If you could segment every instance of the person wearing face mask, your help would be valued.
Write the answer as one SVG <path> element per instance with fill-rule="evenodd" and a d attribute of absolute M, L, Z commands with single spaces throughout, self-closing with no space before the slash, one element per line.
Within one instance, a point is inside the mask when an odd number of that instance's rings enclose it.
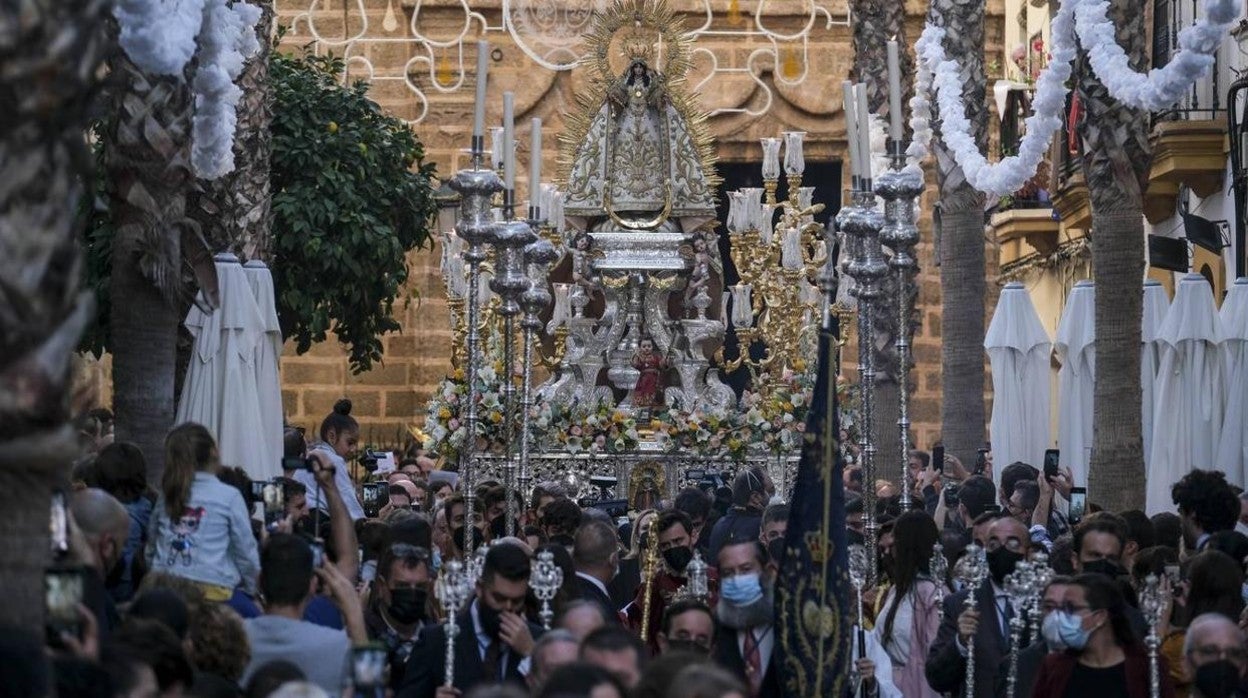
<path fill-rule="evenodd" d="M 1065 651 L 1066 647 L 1058 632 L 1056 610 L 1064 604 L 1065 593 L 1073 578 L 1063 576 L 1054 576 L 1044 590 L 1041 599 L 1041 623 L 1039 637 L 1033 638 L 1030 645 L 1020 651 L 1017 664 L 1015 696 L 1030 696 L 1042 663 L 1050 653 Z M 997 696 L 1004 696 L 1007 692 L 1009 661 L 1008 656 L 1000 665 L 995 678 L 995 692 Z"/>
<path fill-rule="evenodd" d="M 1248 694 L 1245 679 L 1248 674 L 1248 650 L 1245 646 L 1246 638 L 1244 631 L 1229 618 L 1219 613 L 1208 613 L 1196 617 L 1189 626 L 1184 645 L 1183 664 L 1185 674 L 1193 683 L 1191 694 L 1194 698 L 1241 698 Z"/>
<path fill-rule="evenodd" d="M 607 587 L 619 570 L 619 551 L 618 538 L 611 526 L 600 521 L 590 521 L 579 528 L 575 535 L 572 556 L 576 571 L 576 577 L 573 598 L 589 600 L 599 605 L 608 624 L 620 626 L 620 615 L 611 600 Z"/>
<path fill-rule="evenodd" d="M 1115 583 L 1102 574 L 1080 574 L 1066 590 L 1062 606 L 1053 612 L 1054 633 L 1068 649 L 1064 652 L 1051 654 L 1044 659 L 1032 694 L 1032 698 L 1064 698 L 1068 696 L 1095 696 L 1099 698 L 1146 698 L 1150 697 L 1148 656 L 1142 645 L 1137 641 L 1124 614 L 1125 602 Z M 1168 670 L 1168 663 L 1164 657 L 1158 659 L 1160 666 L 1160 698 L 1174 698 L 1175 692 Z"/>
<path fill-rule="evenodd" d="M 909 698 L 936 698 L 937 694 L 926 684 L 924 664 L 932 641 L 935 637 L 939 626 L 937 594 L 945 595 L 949 593 L 943 583 L 931 579 L 929 568 L 934 546 L 940 536 L 933 518 L 923 510 L 914 510 L 901 515 L 893 527 L 889 574 L 892 584 L 884 598 L 873 632 L 886 651 L 892 667 L 893 678 L 903 694 Z"/>
<path fill-rule="evenodd" d="M 721 597 L 715 611 L 722 630 L 714 651 L 715 662 L 738 675 L 750 689 L 750 697 L 761 698 L 780 695 L 780 667 L 776 666 L 775 653 L 778 644 L 774 624 L 774 585 L 776 569 L 769 561 L 766 550 L 754 535 L 751 539 L 730 541 L 724 544 L 717 559 L 721 580 Z"/>
<path fill-rule="evenodd" d="M 1177 694 L 1182 698 L 1188 694 L 1193 677 L 1182 670 L 1186 637 L 1189 630 L 1187 620 L 1209 614 L 1216 614 L 1239 619 L 1245 606 L 1243 598 L 1244 576 L 1242 569 L 1234 559 L 1219 551 L 1207 549 L 1182 563 L 1182 582 L 1176 592 L 1173 612 L 1164 615 L 1158 631 L 1162 638 L 1161 654 L 1169 660 Z"/>
<path fill-rule="evenodd" d="M 757 466 L 737 474 L 732 483 L 732 507 L 727 514 L 716 522 L 709 538 L 708 551 L 710 559 L 717 559 L 721 547 L 729 540 L 748 540 L 758 538 L 761 528 L 763 510 L 770 502 L 775 493 L 774 485 L 765 471 Z"/>
<path fill-rule="evenodd" d="M 1121 517 L 1108 512 L 1097 512 L 1084 519 L 1073 531 L 1071 560 L 1075 573 L 1098 573 L 1120 582 L 1129 571 L 1120 564 L 1127 541 L 1127 525 Z M 1142 640 L 1148 633 L 1147 623 L 1138 609 L 1128 603 L 1123 611 L 1137 639 Z"/>
<path fill-rule="evenodd" d="M 542 633 L 541 626 L 527 621 L 523 615 L 529 592 L 530 559 L 523 549 L 515 544 L 503 542 L 492 546 L 488 549 L 474 599 L 460 612 L 457 620 L 459 631 L 454 640 L 454 664 L 453 687 L 444 687 L 448 637 L 445 623 L 426 627 L 408 659 L 402 684 L 396 694 L 397 698 L 448 698 L 462 695 L 475 685 L 485 683 L 506 683 L 522 685 L 530 667 L 535 641 Z"/>
<path fill-rule="evenodd" d="M 657 637 L 663 615 L 669 602 L 686 583 L 686 568 L 694 556 L 693 549 L 694 542 L 691 532 L 692 527 L 686 514 L 674 509 L 661 512 L 650 528 L 651 532 L 657 531 L 661 560 L 658 569 L 653 571 L 654 579 L 651 588 L 649 623 L 645 635 L 652 655 L 659 652 Z M 631 629 L 640 635 L 646 601 L 645 556 L 642 552 L 643 571 L 641 583 L 632 602 L 624 610 Z M 708 567 L 707 576 L 710 595 L 709 602 L 713 607 L 718 589 L 719 576 L 713 567 Z"/>
<path fill-rule="evenodd" d="M 990 576 L 978 589 L 972 608 L 967 608 L 968 589 L 964 589 L 945 598 L 943 620 L 927 656 L 925 672 L 929 686 L 936 691 L 966 695 L 965 681 L 967 661 L 974 661 L 976 679 L 973 694 L 976 698 L 992 698 L 994 694 L 993 677 L 1002 661 L 1009 653 L 1010 636 L 1008 623 L 1013 612 L 1004 589 L 1004 580 L 1030 552 L 1030 538 L 1028 528 L 1013 516 L 995 520 L 989 529 L 985 546 Z M 970 657 L 968 642 L 974 636 L 974 657 Z"/>
<path fill-rule="evenodd" d="M 387 649 L 391 688 L 396 689 L 401 681 L 405 663 L 413 648 L 420 638 L 423 625 L 429 617 L 428 608 L 429 591 L 432 581 L 429 552 L 423 548 L 404 543 L 395 543 L 383 552 L 378 563 L 378 574 L 373 583 L 373 593 L 364 618 L 370 641 L 381 643 Z"/>

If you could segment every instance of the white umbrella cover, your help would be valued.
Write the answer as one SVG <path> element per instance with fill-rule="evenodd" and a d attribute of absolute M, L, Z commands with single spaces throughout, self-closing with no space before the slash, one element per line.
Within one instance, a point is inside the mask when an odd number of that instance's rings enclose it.
<path fill-rule="evenodd" d="M 999 472 L 1013 462 L 1020 461 L 1039 467 L 1043 460 L 1043 451 L 1050 446 L 1050 362 L 1051 342 L 1024 286 L 1017 282 L 1010 282 L 1003 290 L 986 335 L 984 345 L 991 363 L 994 396 L 990 427 L 995 468 L 994 476 L 999 482 Z"/>
<path fill-rule="evenodd" d="M 1160 282 L 1154 279 L 1146 279 L 1144 286 L 1141 351 L 1142 427 L 1144 461 L 1147 468 L 1151 462 L 1151 456 L 1156 382 L 1161 360 L 1161 344 L 1159 340 L 1160 331 L 1170 304 L 1169 297 Z"/>
<path fill-rule="evenodd" d="M 1245 421 L 1248 417 L 1248 278 L 1240 277 L 1232 286 L 1223 302 L 1220 318 L 1224 335 L 1223 350 L 1225 384 L 1227 391 L 1221 436 L 1215 463 L 1217 468 L 1227 473 L 1228 479 L 1238 478 L 1238 485 L 1248 481 L 1248 430 L 1245 426 Z"/>
<path fill-rule="evenodd" d="M 267 480 L 281 474 L 280 462 L 266 461 L 267 451 L 257 433 L 260 417 L 254 362 L 257 343 L 262 333 L 263 321 L 241 265 L 233 254 L 225 253 L 216 256 L 216 268 L 219 280 L 220 306 L 208 315 L 193 306 L 184 323 L 196 340 L 176 416 L 178 422 L 197 422 L 208 428 L 216 438 L 222 465 L 243 467 L 252 480 Z"/>
<path fill-rule="evenodd" d="M 269 269 L 261 260 L 251 260 L 243 266 L 262 320 L 263 333 L 257 344 L 254 363 L 260 412 L 261 438 L 268 452 L 265 462 L 280 463 L 283 454 L 284 414 L 280 386 L 280 357 L 282 350 L 282 335 L 276 308 L 273 280 Z"/>
<path fill-rule="evenodd" d="M 1058 442 L 1062 464 L 1071 469 L 1075 484 L 1087 483 L 1089 457 L 1093 442 L 1093 398 L 1095 379 L 1095 287 L 1092 281 L 1084 280 L 1077 283 L 1070 293 L 1058 327 L 1054 349 L 1061 366 L 1059 370 Z"/>
<path fill-rule="evenodd" d="M 1193 469 L 1208 468 L 1213 464 L 1221 430 L 1225 396 L 1223 377 L 1223 361 L 1220 351 L 1222 333 L 1210 286 L 1203 276 L 1189 273 L 1181 281 L 1160 333 L 1162 352 L 1160 368 L 1156 384 L 1152 452 L 1146 480 L 1146 510 L 1149 515 L 1172 510 L 1171 485 Z M 1227 477 L 1232 483 L 1239 484 L 1236 477 Z"/>

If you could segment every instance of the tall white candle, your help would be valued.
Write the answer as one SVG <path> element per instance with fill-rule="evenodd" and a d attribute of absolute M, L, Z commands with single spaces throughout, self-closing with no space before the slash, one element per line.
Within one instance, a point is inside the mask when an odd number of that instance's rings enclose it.
<path fill-rule="evenodd" d="M 859 149 L 862 161 L 860 176 L 867 179 L 871 179 L 873 175 L 871 162 L 872 154 L 870 142 L 871 122 L 871 114 L 868 104 L 867 90 L 865 84 L 858 84 L 855 88 L 857 98 Z"/>
<path fill-rule="evenodd" d="M 856 104 L 854 96 L 854 89 L 850 80 L 844 80 L 843 85 L 843 108 L 846 126 L 846 137 L 848 148 L 849 165 L 851 174 L 856 177 L 860 175 L 861 165 L 861 157 L 858 151 L 858 142 L 856 111 Z"/>
<path fill-rule="evenodd" d="M 542 142 L 542 122 L 540 118 L 532 118 L 531 123 L 531 154 L 529 188 L 530 195 L 530 207 L 541 206 L 540 186 L 541 176 Z"/>
<path fill-rule="evenodd" d="M 900 70 L 899 48 L 898 43 L 895 39 L 889 41 L 887 45 L 887 60 L 889 84 L 890 137 L 895 141 L 900 141 L 903 135 L 902 124 L 902 98 Z"/>
<path fill-rule="evenodd" d="M 477 82 L 474 108 L 473 137 L 484 137 L 485 108 L 486 104 L 486 91 L 488 79 L 488 59 L 490 51 L 488 42 L 482 39 L 478 43 Z"/>
<path fill-rule="evenodd" d="M 504 182 L 506 190 L 515 190 L 515 157 L 514 134 L 514 93 L 507 90 L 504 94 L 504 133 L 503 146 L 504 168 Z"/>

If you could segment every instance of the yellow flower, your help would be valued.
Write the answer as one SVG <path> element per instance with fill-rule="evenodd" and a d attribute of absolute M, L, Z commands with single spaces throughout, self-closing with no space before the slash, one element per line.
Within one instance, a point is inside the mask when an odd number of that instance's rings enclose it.
<path fill-rule="evenodd" d="M 328 133 L 336 133 L 339 128 L 337 123 L 333 121 L 330 121 L 327 126 Z"/>
<path fill-rule="evenodd" d="M 439 419 L 446 420 L 451 417 L 451 412 L 449 408 L 445 407 L 441 407 L 437 413 Z"/>
<path fill-rule="evenodd" d="M 805 360 L 799 358 L 794 360 L 793 365 L 794 370 L 801 372 L 806 370 L 806 364 Z"/>
<path fill-rule="evenodd" d="M 661 421 L 656 419 L 652 419 L 650 423 L 650 428 L 656 431 L 660 429 L 663 425 Z"/>
<path fill-rule="evenodd" d="M 465 378 L 465 374 L 464 369 L 460 368 L 456 368 L 452 375 L 453 379 L 459 381 L 463 381 Z"/>
<path fill-rule="evenodd" d="M 497 411 L 491 411 L 489 414 L 490 421 L 496 424 L 501 423 L 502 419 L 502 414 Z"/>

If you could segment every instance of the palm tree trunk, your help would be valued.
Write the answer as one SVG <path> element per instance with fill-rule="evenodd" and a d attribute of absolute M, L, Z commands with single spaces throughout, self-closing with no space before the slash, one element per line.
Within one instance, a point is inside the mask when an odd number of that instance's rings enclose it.
<path fill-rule="evenodd" d="M 1097 287 L 1095 307 L 1096 378 L 1093 401 L 1094 443 L 1089 470 L 1089 492 L 1096 502 L 1112 512 L 1144 507 L 1145 493 L 1141 417 L 1140 351 L 1142 312 L 1142 284 L 1145 262 L 1142 202 L 1152 158 L 1147 113 L 1125 107 L 1111 97 L 1083 59 L 1077 85 L 1085 111 L 1079 127 L 1083 153 L 1082 162 L 1093 213 L 1092 246 L 1094 276 Z M 1111 0 L 1109 16 L 1117 28 L 1117 39 L 1137 71 L 1147 70 L 1145 14 L 1136 0 Z"/>
<path fill-rule="evenodd" d="M 50 495 L 54 487 L 64 486 L 76 444 L 68 413 L 71 358 L 90 314 L 90 295 L 81 293 L 80 252 L 77 242 L 80 204 L 90 160 L 85 145 L 87 107 L 107 45 L 104 23 L 109 4 L 103 0 L 28 0 L 0 5 L 0 149 L 0 587 L 5 595 L 0 607 L 0 623 L 42 634 L 44 601 L 42 572 L 50 561 L 49 528 Z"/>
<path fill-rule="evenodd" d="M 110 121 L 104 132 L 105 159 L 116 232 L 113 245 L 112 296 L 113 383 L 116 439 L 135 442 L 147 459 L 149 481 L 158 482 L 163 469 L 163 437 L 173 425 L 176 400 L 175 361 L 180 309 L 185 301 L 182 241 L 196 227 L 186 217 L 187 194 L 192 181 L 189 163 L 192 104 L 189 88 L 184 80 L 146 75 L 118 50 L 112 61 L 112 75 L 119 87 L 112 95 Z"/>
<path fill-rule="evenodd" d="M 962 171 L 939 138 L 933 143 L 940 192 L 939 255 L 941 270 L 942 322 L 942 441 L 947 451 L 970 467 L 984 438 L 985 413 L 984 398 L 984 331 L 985 299 L 984 196 L 968 184 Z M 983 60 L 984 34 L 984 4 L 962 0 L 932 0 L 928 18 L 947 29 L 946 52 L 961 61 L 964 104 L 981 150 L 985 147 L 987 127 L 986 82 Z"/>
<path fill-rule="evenodd" d="M 882 293 L 879 301 L 871 306 L 873 325 L 875 329 L 874 350 L 876 376 L 874 422 L 872 429 L 877 450 L 876 460 L 879 477 L 898 482 L 905 457 L 901 452 L 898 428 L 900 409 L 899 358 L 894 345 L 898 332 L 896 307 L 898 290 L 895 278 L 891 272 L 880 281 Z M 905 4 L 903 0 L 854 0 L 851 9 L 855 20 L 853 33 L 854 55 L 854 76 L 867 87 L 869 109 L 887 118 L 888 97 L 887 42 L 895 37 L 901 46 L 908 46 L 905 36 Z M 902 52 L 901 60 L 903 103 L 908 103 L 908 94 L 913 90 L 913 62 L 908 52 Z"/>

